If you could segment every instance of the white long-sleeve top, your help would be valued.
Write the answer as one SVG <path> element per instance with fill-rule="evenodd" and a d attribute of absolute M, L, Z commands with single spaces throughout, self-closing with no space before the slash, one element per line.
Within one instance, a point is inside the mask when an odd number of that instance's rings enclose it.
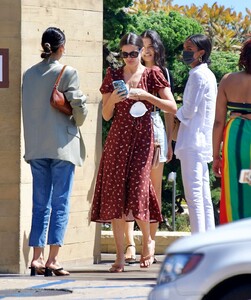
<path fill-rule="evenodd" d="M 209 68 L 207 64 L 203 63 L 190 70 L 188 80 L 186 84 L 183 96 L 183 105 L 177 110 L 177 118 L 181 121 L 176 143 L 175 148 L 175 154 L 178 159 L 179 157 L 180 151 L 188 150 L 189 151 L 197 152 L 203 161 L 209 162 L 212 161 L 212 132 L 215 114 L 215 110 L 217 91 L 217 84 L 215 76 Z"/>

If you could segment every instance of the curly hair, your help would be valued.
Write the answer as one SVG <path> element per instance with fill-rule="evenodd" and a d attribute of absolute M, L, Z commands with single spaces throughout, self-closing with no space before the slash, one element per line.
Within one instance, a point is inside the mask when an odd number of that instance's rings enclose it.
<path fill-rule="evenodd" d="M 251 38 L 247 38 L 249 39 L 245 41 L 241 49 L 241 51 L 240 55 L 239 62 L 238 64 L 240 69 L 244 69 L 246 73 L 251 74 Z"/>

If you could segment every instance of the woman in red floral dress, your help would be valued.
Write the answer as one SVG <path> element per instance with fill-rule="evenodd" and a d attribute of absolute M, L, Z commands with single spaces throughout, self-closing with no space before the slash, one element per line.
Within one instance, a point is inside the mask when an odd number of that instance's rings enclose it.
<path fill-rule="evenodd" d="M 140 262 L 140 267 L 148 267 L 152 265 L 155 245 L 150 236 L 150 222 L 160 222 L 162 217 L 154 189 L 151 184 L 150 175 L 153 153 L 153 132 L 150 114 L 154 105 L 167 112 L 176 113 L 177 107 L 168 83 L 159 68 L 148 69 L 141 64 L 141 53 L 143 42 L 141 37 L 133 33 L 129 33 L 122 38 L 120 42 L 121 57 L 124 61 L 124 67 L 115 70 L 108 68 L 100 90 L 103 96 L 103 106 L 102 110 L 103 118 L 108 121 L 113 118 L 112 124 L 106 140 L 98 172 L 91 213 L 91 221 L 100 222 L 111 222 L 116 246 L 116 260 L 109 272 L 122 272 L 124 268 L 124 240 L 125 222 L 136 220 L 142 232 L 143 240 L 142 252 Z M 124 80 L 126 84 L 129 94 L 114 88 L 112 82 L 117 80 Z M 158 94 L 161 98 L 153 96 Z M 132 88 L 136 88 L 133 93 Z"/>

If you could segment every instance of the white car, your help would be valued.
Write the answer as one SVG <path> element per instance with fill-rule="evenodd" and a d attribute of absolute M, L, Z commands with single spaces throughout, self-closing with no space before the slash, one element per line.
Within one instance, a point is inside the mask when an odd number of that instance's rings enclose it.
<path fill-rule="evenodd" d="M 246 219 L 223 225 L 217 226 L 215 230 L 209 231 L 205 233 L 199 233 L 177 240 L 168 247 L 166 253 L 166 257 L 163 263 L 155 286 L 148 296 L 148 300 L 241 300 L 246 300 L 251 299 L 251 219 Z"/>

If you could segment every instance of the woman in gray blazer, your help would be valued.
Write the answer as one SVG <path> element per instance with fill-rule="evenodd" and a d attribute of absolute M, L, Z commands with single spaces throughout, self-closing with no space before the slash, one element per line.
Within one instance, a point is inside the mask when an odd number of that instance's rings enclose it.
<path fill-rule="evenodd" d="M 33 181 L 33 203 L 31 231 L 29 241 L 29 246 L 33 247 L 33 257 L 30 268 L 32 277 L 37 274 L 48 276 L 52 276 L 53 272 L 57 276 L 69 275 L 69 273 L 61 267 L 58 261 L 59 249 L 62 245 L 69 216 L 69 200 L 72 187 L 75 165 L 81 166 L 84 156 L 84 146 L 78 126 L 82 125 L 87 114 L 86 97 L 79 89 L 79 79 L 77 71 L 68 65 L 62 76 L 58 89 L 64 93 L 72 108 L 72 116 L 67 116 L 50 105 L 50 98 L 54 84 L 63 66 L 59 61 L 65 50 L 65 35 L 59 28 L 50 27 L 43 33 L 41 44 L 43 51 L 41 55 L 42 61 L 29 68 L 23 75 L 22 103 L 25 149 L 25 160 L 30 163 Z M 47 261 L 44 260 L 43 252 L 46 242 L 46 236 L 50 249 Z"/>

